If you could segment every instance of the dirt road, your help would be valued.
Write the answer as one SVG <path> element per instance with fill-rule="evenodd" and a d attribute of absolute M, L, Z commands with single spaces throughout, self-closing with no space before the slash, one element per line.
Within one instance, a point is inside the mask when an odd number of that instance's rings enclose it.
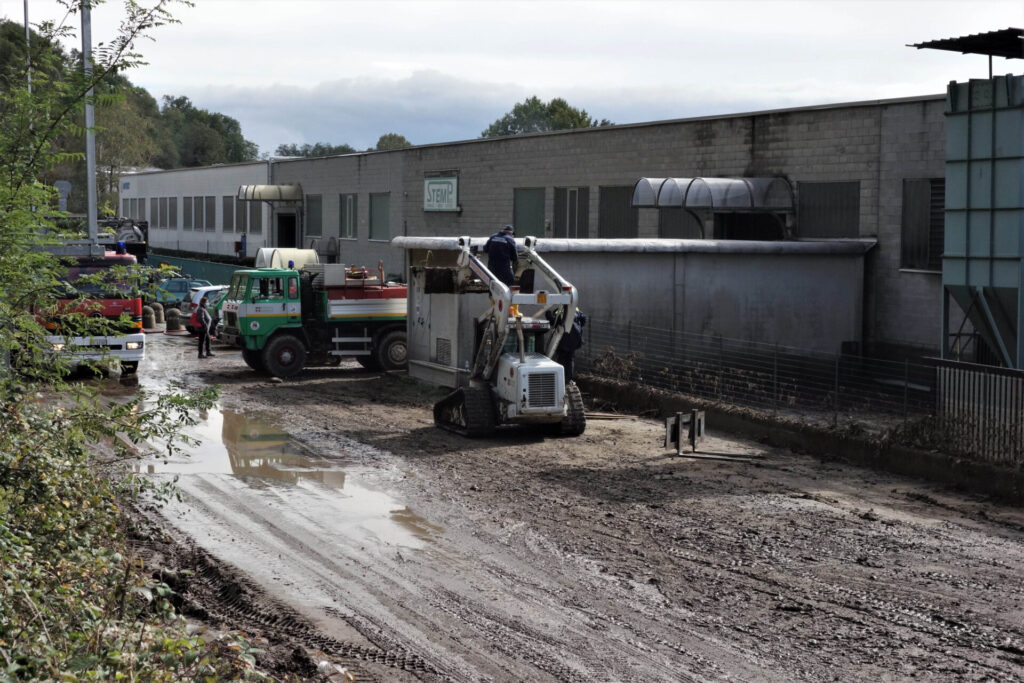
<path fill-rule="evenodd" d="M 187 338 L 156 338 L 141 376 L 150 388 L 177 378 L 189 385 L 221 384 L 221 409 L 197 432 L 205 442 L 190 461 L 151 464 L 155 478 L 178 476 L 182 500 L 163 509 L 167 522 L 205 551 L 206 612 L 240 620 L 244 627 L 274 629 L 354 670 L 359 680 L 543 681 L 828 680 L 1003 680 L 1024 678 L 1024 513 L 948 492 L 911 481 L 764 447 L 710 430 L 699 459 L 673 457 L 662 449 L 663 428 L 656 420 L 593 419 L 580 439 L 552 439 L 514 428 L 490 440 L 468 440 L 433 428 L 429 404 L 440 394 L 407 378 L 366 372 L 353 363 L 276 384 L 249 371 L 236 352 L 215 348 L 217 357 L 199 363 Z M 216 585 L 237 568 L 230 589 Z"/>

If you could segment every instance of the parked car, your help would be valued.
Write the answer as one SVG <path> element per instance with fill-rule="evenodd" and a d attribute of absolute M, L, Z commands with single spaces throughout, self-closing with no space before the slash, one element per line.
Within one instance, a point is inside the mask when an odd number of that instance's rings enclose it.
<path fill-rule="evenodd" d="M 202 279 L 179 277 L 171 277 L 158 284 L 156 291 L 156 300 L 162 304 L 165 309 L 174 308 L 180 308 L 182 303 L 188 300 L 188 294 L 192 288 L 197 287 L 212 286 L 209 281 Z"/>
<path fill-rule="evenodd" d="M 229 285 L 205 285 L 203 286 L 195 286 L 190 289 L 189 294 L 182 303 L 180 310 L 187 331 L 195 335 L 199 331 L 188 322 L 191 316 L 199 307 L 200 300 L 205 296 L 208 300 L 207 308 L 213 320 L 211 326 L 211 332 L 215 330 L 219 321 L 220 307 Z"/>

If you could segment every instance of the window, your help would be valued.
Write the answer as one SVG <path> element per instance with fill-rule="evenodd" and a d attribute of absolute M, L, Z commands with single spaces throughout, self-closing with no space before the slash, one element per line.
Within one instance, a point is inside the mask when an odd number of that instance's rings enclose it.
<path fill-rule="evenodd" d="M 519 188 L 513 190 L 513 223 L 515 227 L 517 236 L 535 236 L 544 237 L 545 218 L 544 207 L 545 192 L 544 188 Z"/>
<path fill-rule="evenodd" d="M 159 201 L 159 219 L 156 227 L 161 228 L 168 228 L 168 197 L 162 197 Z"/>
<path fill-rule="evenodd" d="M 589 188 L 585 187 L 579 188 L 555 188 L 554 198 L 555 196 L 553 231 L 552 236 L 558 238 L 588 238 Z"/>
<path fill-rule="evenodd" d="M 246 220 L 247 214 L 247 208 L 245 202 L 235 199 L 235 231 L 239 233 L 244 233 L 247 229 L 247 224 Z"/>
<path fill-rule="evenodd" d="M 249 231 L 251 234 L 258 235 L 262 233 L 262 217 L 263 215 L 261 202 L 252 201 L 254 202 L 250 202 L 249 211 Z"/>
<path fill-rule="evenodd" d="M 599 188 L 599 197 L 598 236 L 602 238 L 634 238 L 638 236 L 638 209 L 631 206 L 633 190 L 632 186 L 611 186 Z"/>
<path fill-rule="evenodd" d="M 178 199 L 177 197 L 168 197 L 168 227 L 172 229 L 177 229 L 178 225 L 177 217 Z"/>
<path fill-rule="evenodd" d="M 150 223 L 155 227 L 159 227 L 159 198 L 150 198 Z"/>
<path fill-rule="evenodd" d="M 390 240 L 390 196 L 387 192 L 378 194 L 370 194 L 369 217 L 370 224 L 369 229 L 369 239 L 374 240 Z"/>
<path fill-rule="evenodd" d="M 234 211 L 235 201 L 233 196 L 222 196 L 222 232 L 232 232 L 234 229 Z"/>
<path fill-rule="evenodd" d="M 183 224 L 182 226 L 184 230 L 193 230 L 193 197 L 187 196 L 183 198 Z"/>
<path fill-rule="evenodd" d="M 255 298 L 261 300 L 284 299 L 284 291 L 283 278 L 279 277 L 261 278 L 257 280 L 257 286 L 254 290 Z"/>
<path fill-rule="evenodd" d="M 193 197 L 193 224 L 195 230 L 200 231 L 204 229 L 205 219 L 204 205 L 204 200 L 202 196 Z"/>
<path fill-rule="evenodd" d="M 798 198 L 797 221 L 797 232 L 802 237 L 839 238 L 859 238 L 859 209 L 860 187 L 859 180 L 851 182 L 799 183 L 797 187 Z"/>
<path fill-rule="evenodd" d="M 322 195 L 305 195 L 305 236 L 310 237 L 320 237 L 322 234 Z"/>
<path fill-rule="evenodd" d="M 339 196 L 339 237 L 347 239 L 355 239 L 357 236 L 357 194 L 343 194 Z"/>
<path fill-rule="evenodd" d="M 130 217 L 130 200 L 125 197 L 122 201 L 122 217 Z"/>
<path fill-rule="evenodd" d="M 208 231 L 213 231 L 216 227 L 216 196 L 205 196 L 205 229 Z"/>
<path fill-rule="evenodd" d="M 942 268 L 941 258 L 944 248 L 944 220 L 945 178 L 935 178 L 931 179 L 904 179 L 903 194 L 901 243 L 901 268 L 941 272 Z"/>
<path fill-rule="evenodd" d="M 146 202 L 144 198 L 140 198 L 136 200 L 137 204 L 134 218 L 138 220 L 146 220 L 146 214 L 145 210 L 146 206 Z"/>

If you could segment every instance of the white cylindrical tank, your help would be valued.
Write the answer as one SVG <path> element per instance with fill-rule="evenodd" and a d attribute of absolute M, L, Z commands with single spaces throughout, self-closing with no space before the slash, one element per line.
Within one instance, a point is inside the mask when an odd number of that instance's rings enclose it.
<path fill-rule="evenodd" d="M 287 268 L 289 261 L 293 261 L 293 267 L 297 270 L 308 264 L 316 264 L 320 262 L 317 250 L 307 249 L 263 247 L 258 250 L 255 260 L 255 268 Z"/>

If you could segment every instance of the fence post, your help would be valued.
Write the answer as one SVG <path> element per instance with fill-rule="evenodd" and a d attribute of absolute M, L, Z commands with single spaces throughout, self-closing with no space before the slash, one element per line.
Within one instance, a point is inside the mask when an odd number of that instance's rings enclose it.
<path fill-rule="evenodd" d="M 773 414 L 777 413 L 778 376 L 778 344 L 776 344 L 773 353 L 773 374 L 772 397 L 772 406 Z"/>
<path fill-rule="evenodd" d="M 840 354 L 837 353 L 835 358 L 834 381 L 834 416 L 833 425 L 835 428 L 838 424 L 839 396 L 839 380 L 840 358 Z"/>
<path fill-rule="evenodd" d="M 904 388 L 904 401 L 903 410 L 904 423 L 905 425 L 908 417 L 908 401 L 909 379 L 909 359 L 905 359 Z"/>

